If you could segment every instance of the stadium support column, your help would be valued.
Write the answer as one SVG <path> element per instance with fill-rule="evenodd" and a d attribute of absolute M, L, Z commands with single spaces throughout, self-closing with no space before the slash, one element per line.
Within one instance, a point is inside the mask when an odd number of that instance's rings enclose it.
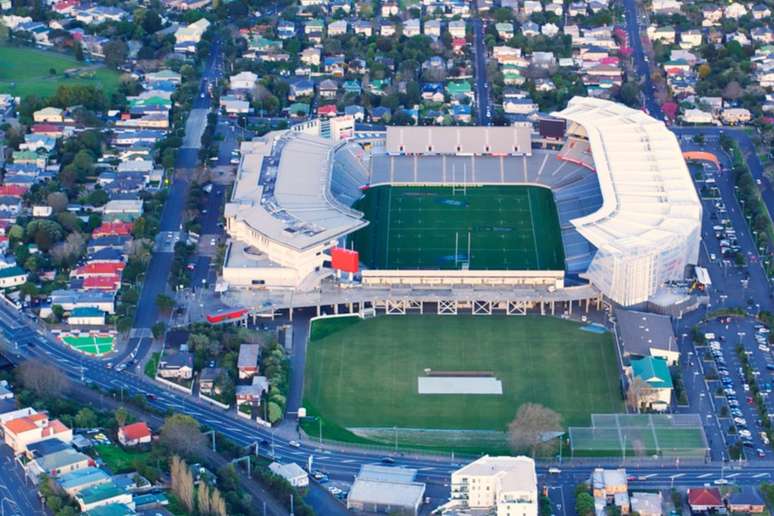
<path fill-rule="evenodd" d="M 553 300 L 549 303 L 551 303 L 551 315 L 554 316 L 555 314 L 555 301 Z"/>
<path fill-rule="evenodd" d="M 320 315 L 320 306 L 318 303 L 316 306 L 316 312 L 318 318 Z"/>
<path fill-rule="evenodd" d="M 333 306 L 334 310 L 334 314 L 338 315 L 339 311 L 339 307 L 338 303 L 335 303 Z"/>
<path fill-rule="evenodd" d="M 572 315 L 572 300 L 571 298 L 568 302 L 568 311 L 569 315 Z"/>
<path fill-rule="evenodd" d="M 544 316 L 545 314 L 545 310 L 544 303 L 541 299 L 540 304 L 540 308 L 541 316 Z"/>

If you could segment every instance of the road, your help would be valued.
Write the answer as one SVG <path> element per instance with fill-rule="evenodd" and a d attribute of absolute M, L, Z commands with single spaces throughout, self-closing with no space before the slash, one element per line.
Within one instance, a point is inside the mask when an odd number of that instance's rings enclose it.
<path fill-rule="evenodd" d="M 176 157 L 176 170 L 160 219 L 160 232 L 179 232 L 182 224 L 182 216 L 190 187 L 189 171 L 199 165 L 199 152 L 201 135 L 206 125 L 206 114 L 210 108 L 212 100 L 202 80 L 198 97 L 194 99 L 192 109 L 186 124 L 185 146 L 180 148 Z M 166 291 L 174 255 L 173 247 L 154 248 L 145 276 L 128 345 L 112 359 L 116 362 L 125 361 L 133 352 L 138 363 L 149 352 L 152 342 L 150 329 L 158 318 L 157 296 Z M 216 41 L 212 46 L 210 55 L 203 72 L 203 77 L 211 81 L 220 76 L 222 68 L 222 56 L 220 44 Z"/>
<path fill-rule="evenodd" d="M 487 49 L 484 40 L 484 24 L 478 13 L 477 1 L 474 0 L 471 5 L 471 10 L 472 14 L 470 21 L 473 31 L 473 51 L 476 103 L 476 118 L 478 125 L 487 126 L 491 125 L 491 113 L 489 93 L 489 87 L 487 79 Z"/>
<path fill-rule="evenodd" d="M 645 56 L 640 35 L 639 20 L 639 15 L 637 7 L 637 0 L 624 0 L 624 11 L 626 15 L 626 28 L 629 44 L 633 51 L 633 57 L 635 69 L 642 80 L 642 88 L 645 108 L 650 115 L 658 119 L 663 120 L 664 116 L 659 104 L 656 101 L 654 95 L 654 88 L 651 79 L 648 62 L 645 60 Z"/>

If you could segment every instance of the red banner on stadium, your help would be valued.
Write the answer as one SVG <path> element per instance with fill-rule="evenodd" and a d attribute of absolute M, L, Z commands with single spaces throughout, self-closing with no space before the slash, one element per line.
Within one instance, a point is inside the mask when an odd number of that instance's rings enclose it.
<path fill-rule="evenodd" d="M 238 309 L 231 311 L 223 311 L 213 314 L 207 314 L 206 317 L 207 321 L 211 324 L 214 324 L 228 322 L 239 319 L 246 315 L 248 311 L 247 309 Z"/>
<path fill-rule="evenodd" d="M 343 248 L 331 248 L 331 258 L 332 268 L 338 270 L 351 273 L 356 273 L 359 269 L 359 252 L 350 250 Z"/>

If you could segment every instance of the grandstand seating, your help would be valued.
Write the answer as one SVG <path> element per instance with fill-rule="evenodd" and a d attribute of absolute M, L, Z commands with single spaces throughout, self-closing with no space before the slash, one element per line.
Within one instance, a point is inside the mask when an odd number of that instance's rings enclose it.
<path fill-rule="evenodd" d="M 337 150 L 335 154 L 331 180 L 331 191 L 338 201 L 347 206 L 351 206 L 354 202 L 362 196 L 361 187 L 368 183 L 368 179 L 369 173 L 365 162 L 362 156 L 363 151 L 357 145 L 351 144 L 347 144 Z"/>

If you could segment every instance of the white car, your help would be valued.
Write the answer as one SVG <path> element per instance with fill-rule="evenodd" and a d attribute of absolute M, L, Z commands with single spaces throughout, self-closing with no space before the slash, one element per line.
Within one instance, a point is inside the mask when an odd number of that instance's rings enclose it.
<path fill-rule="evenodd" d="M 725 485 L 729 484 L 729 482 L 728 480 L 724 478 L 720 478 L 713 481 L 714 484 L 717 485 Z"/>
<path fill-rule="evenodd" d="M 297 441 L 293 440 L 292 440 L 290 441 L 289 441 L 288 445 L 296 448 L 300 448 L 301 447 L 301 443 Z"/>

